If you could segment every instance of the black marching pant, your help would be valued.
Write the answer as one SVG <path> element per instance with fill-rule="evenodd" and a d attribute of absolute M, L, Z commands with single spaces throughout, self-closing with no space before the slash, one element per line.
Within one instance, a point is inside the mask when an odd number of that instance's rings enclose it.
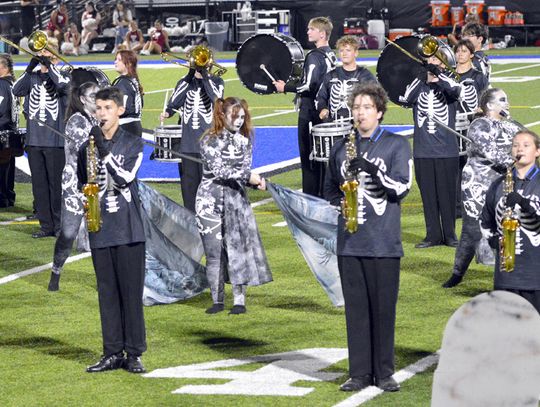
<path fill-rule="evenodd" d="M 12 156 L 9 161 L 0 165 L 0 207 L 4 207 L 13 206 L 15 202 L 16 194 L 14 189 L 15 179 L 15 157 Z"/>
<path fill-rule="evenodd" d="M 103 341 L 103 354 L 107 356 L 124 351 L 129 354 L 139 356 L 146 350 L 145 327 L 142 298 L 144 285 L 145 267 L 145 242 L 97 249 L 92 249 L 92 258 L 97 280 L 98 293 Z"/>
<path fill-rule="evenodd" d="M 379 380 L 394 374 L 394 341 L 396 309 L 399 288 L 400 258 L 372 258 L 348 256 L 338 256 L 338 264 L 345 303 L 345 310 L 349 358 L 349 377 L 356 378 L 367 375 L 372 375 Z"/>
<path fill-rule="evenodd" d="M 53 267 L 56 272 L 60 272 L 71 252 L 73 244 L 77 237 L 84 214 L 75 214 L 63 209 L 61 217 L 61 230 L 54 247 Z"/>
<path fill-rule="evenodd" d="M 314 196 L 322 197 L 325 173 L 325 163 L 310 160 L 310 156 L 312 152 L 313 146 L 312 137 L 309 130 L 309 125 L 311 121 L 313 126 L 319 122 L 319 121 L 308 115 L 304 115 L 300 114 L 298 121 L 298 140 L 302 177 L 302 188 L 304 193 Z"/>
<path fill-rule="evenodd" d="M 422 200 L 426 227 L 426 240 L 435 243 L 442 243 L 456 240 L 455 228 L 456 212 L 456 194 L 459 163 L 458 157 L 450 158 L 414 158 L 416 180 L 420 191 Z"/>
<path fill-rule="evenodd" d="M 540 290 L 523 290 L 513 289 L 499 288 L 495 287 L 494 289 L 497 290 L 502 290 L 510 292 L 518 295 L 522 297 L 531 303 L 538 312 L 540 313 Z"/>
<path fill-rule="evenodd" d="M 460 239 L 456 250 L 453 270 L 453 274 L 463 276 L 467 270 L 476 253 L 476 248 L 482 237 L 481 230 L 480 231 L 479 221 L 471 217 L 463 210 L 462 217 L 462 229 Z"/>
<path fill-rule="evenodd" d="M 182 162 L 178 164 L 181 181 L 181 189 L 184 207 L 195 213 L 195 206 L 197 190 L 202 178 L 202 164 L 188 159 L 182 159 Z M 183 154 L 200 159 L 200 154 L 196 153 L 183 153 Z"/>
<path fill-rule="evenodd" d="M 65 156 L 63 148 L 55 147 L 43 147 L 27 146 L 28 159 L 31 173 L 32 187 L 36 216 L 39 221 L 42 230 L 47 233 L 59 232 L 61 227 L 62 187 L 62 173 L 65 163 Z"/>

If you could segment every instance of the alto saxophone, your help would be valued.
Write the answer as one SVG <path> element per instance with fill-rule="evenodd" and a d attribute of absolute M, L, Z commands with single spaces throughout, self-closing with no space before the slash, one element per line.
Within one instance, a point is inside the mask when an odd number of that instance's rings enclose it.
<path fill-rule="evenodd" d="M 520 223 L 512 208 L 506 207 L 503 213 L 503 217 L 501 223 L 502 234 L 499 241 L 500 259 L 500 271 L 512 272 L 514 270 L 515 260 L 515 254 L 516 232 L 520 225 Z M 514 189 L 514 185 L 512 169 L 513 169 L 514 165 L 508 165 L 505 177 L 503 184 L 503 192 L 507 197 Z"/>
<path fill-rule="evenodd" d="M 89 136 L 89 143 L 87 149 L 87 183 L 83 186 L 82 191 L 86 198 L 86 201 L 84 205 L 85 211 L 85 215 L 87 222 L 88 232 L 98 232 L 101 227 L 101 218 L 99 196 L 99 185 L 97 181 L 98 172 L 97 149 L 95 145 L 94 136 Z"/>
<path fill-rule="evenodd" d="M 358 181 L 356 177 L 356 172 L 351 171 L 349 168 L 352 160 L 357 157 L 357 153 L 355 135 L 355 128 L 354 125 L 347 139 L 345 147 L 345 172 L 344 181 L 340 187 L 341 191 L 344 192 L 344 197 L 341 202 L 342 210 L 342 214 L 345 220 L 345 230 L 351 233 L 355 233 L 358 228 Z"/>

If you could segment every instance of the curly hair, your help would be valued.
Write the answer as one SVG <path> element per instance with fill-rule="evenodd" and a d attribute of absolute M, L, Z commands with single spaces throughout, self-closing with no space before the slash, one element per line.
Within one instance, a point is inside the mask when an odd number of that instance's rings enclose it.
<path fill-rule="evenodd" d="M 351 111 L 355 100 L 357 96 L 362 95 L 369 96 L 372 100 L 376 107 L 377 111 L 382 113 L 381 117 L 379 121 L 382 122 L 385 113 L 387 109 L 388 96 L 386 92 L 382 86 L 377 83 L 370 83 L 366 83 L 357 85 L 353 88 L 348 100 L 348 105 Z"/>

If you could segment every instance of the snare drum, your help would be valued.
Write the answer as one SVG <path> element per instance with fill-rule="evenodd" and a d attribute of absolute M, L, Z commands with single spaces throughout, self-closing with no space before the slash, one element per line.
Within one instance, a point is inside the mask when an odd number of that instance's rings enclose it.
<path fill-rule="evenodd" d="M 164 125 L 156 128 L 154 132 L 155 144 L 161 147 L 178 152 L 180 151 L 180 146 L 182 134 L 182 125 Z M 181 158 L 169 151 L 166 151 L 155 147 L 154 152 L 154 159 L 158 161 L 167 162 L 181 162 Z"/>
<path fill-rule="evenodd" d="M 312 160 L 322 162 L 328 162 L 330 155 L 330 150 L 336 141 L 350 134 L 352 128 L 352 124 L 347 122 L 333 122 L 329 123 L 324 123 L 318 124 L 312 127 L 311 131 L 313 143 Z"/>

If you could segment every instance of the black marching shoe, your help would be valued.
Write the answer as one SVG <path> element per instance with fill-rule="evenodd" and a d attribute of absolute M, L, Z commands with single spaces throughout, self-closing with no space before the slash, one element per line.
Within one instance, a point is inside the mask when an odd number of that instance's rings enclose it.
<path fill-rule="evenodd" d="M 229 314 L 237 315 L 238 314 L 243 314 L 247 312 L 246 307 L 243 305 L 234 305 L 230 311 Z"/>
<path fill-rule="evenodd" d="M 340 390 L 346 392 L 359 391 L 373 384 L 373 378 L 370 374 L 356 378 L 350 378 L 344 383 L 340 386 Z"/>
<path fill-rule="evenodd" d="M 128 371 L 128 372 L 138 374 L 147 372 L 143 365 L 140 356 L 130 355 L 128 354 L 127 358 L 126 358 L 124 363 L 123 368 Z"/>
<path fill-rule="evenodd" d="M 442 285 L 443 288 L 451 288 L 457 285 L 462 281 L 463 277 L 463 276 L 452 274 L 450 278 L 444 283 Z"/>
<path fill-rule="evenodd" d="M 59 289 L 59 282 L 60 274 L 59 274 L 52 272 L 51 273 L 50 279 L 48 287 L 48 291 L 58 291 Z"/>
<path fill-rule="evenodd" d="M 89 373 L 94 373 L 106 371 L 111 370 L 115 370 L 123 367 L 125 359 L 123 354 L 122 352 L 114 354 L 107 356 L 102 357 L 100 361 L 93 365 L 87 367 L 86 371 Z"/>
<path fill-rule="evenodd" d="M 51 237 L 55 236 L 55 233 L 53 232 L 48 232 L 41 230 L 37 231 L 32 234 L 32 238 L 40 238 Z"/>
<path fill-rule="evenodd" d="M 224 310 L 224 304 L 216 303 L 218 304 L 213 304 L 212 307 L 208 308 L 205 312 L 208 314 L 215 314 Z"/>
<path fill-rule="evenodd" d="M 400 386 L 395 380 L 392 376 L 388 376 L 388 377 L 377 380 L 377 384 L 376 382 L 377 387 L 384 391 L 389 392 L 396 392 L 400 390 Z"/>
<path fill-rule="evenodd" d="M 419 249 L 432 247 L 441 245 L 441 243 L 439 242 L 434 242 L 423 239 L 422 241 L 415 245 L 415 248 Z"/>
<path fill-rule="evenodd" d="M 454 248 L 457 248 L 459 241 L 455 239 L 451 239 L 453 240 L 447 240 L 445 243 L 446 246 Z"/>

